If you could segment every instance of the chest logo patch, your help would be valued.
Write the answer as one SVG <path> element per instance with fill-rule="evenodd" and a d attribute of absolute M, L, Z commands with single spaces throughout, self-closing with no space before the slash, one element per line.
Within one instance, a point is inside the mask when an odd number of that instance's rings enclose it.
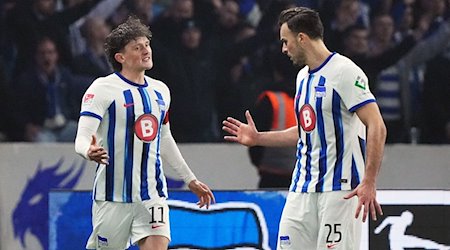
<path fill-rule="evenodd" d="M 315 97 L 317 98 L 321 98 L 326 97 L 326 87 L 324 86 L 315 86 Z"/>
<path fill-rule="evenodd" d="M 315 129 L 316 123 L 316 116 L 315 112 L 313 108 L 310 104 L 306 104 L 302 106 L 299 113 L 300 123 L 301 126 L 304 131 L 308 133 Z"/>
<path fill-rule="evenodd" d="M 134 126 L 134 130 L 137 137 L 142 141 L 148 143 L 154 140 L 157 134 L 159 124 L 157 119 L 154 115 L 150 114 L 143 114 L 137 119 Z"/>

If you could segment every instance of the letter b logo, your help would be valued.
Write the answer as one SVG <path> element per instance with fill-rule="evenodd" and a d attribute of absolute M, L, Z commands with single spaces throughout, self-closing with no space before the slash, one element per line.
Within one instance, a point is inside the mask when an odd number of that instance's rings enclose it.
<path fill-rule="evenodd" d="M 300 124 L 303 130 L 308 133 L 315 129 L 316 121 L 316 116 L 315 112 L 313 108 L 310 104 L 306 104 L 301 107 L 299 114 L 300 120 Z"/>
<path fill-rule="evenodd" d="M 158 121 L 156 117 L 154 115 L 150 114 L 144 114 L 139 117 L 136 121 L 134 127 L 135 133 L 138 138 L 144 142 L 150 142 L 154 140 L 156 136 L 158 129 Z"/>

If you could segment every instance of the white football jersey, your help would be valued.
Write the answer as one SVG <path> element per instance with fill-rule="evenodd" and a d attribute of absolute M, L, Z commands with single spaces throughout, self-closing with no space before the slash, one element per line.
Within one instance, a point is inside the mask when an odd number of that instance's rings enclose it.
<path fill-rule="evenodd" d="M 332 53 L 321 66 L 311 71 L 306 65 L 298 74 L 296 83 L 297 87 L 295 106 L 297 112 L 299 135 L 299 140 L 297 146 L 297 162 L 293 173 L 290 191 L 297 192 L 321 192 L 339 190 L 351 190 L 359 184 L 364 174 L 365 164 L 365 127 L 354 111 L 370 102 L 375 102 L 375 98 L 369 89 L 367 77 L 362 70 L 349 59 L 337 53 Z"/>
<path fill-rule="evenodd" d="M 146 85 L 139 85 L 128 80 L 118 73 L 114 73 L 107 76 L 96 79 L 87 90 L 82 101 L 81 116 L 93 116 L 101 121 L 97 132 L 98 144 L 103 146 L 109 154 L 109 165 L 98 164 L 93 193 L 94 200 L 121 202 L 133 202 L 150 199 L 154 197 L 167 197 L 167 186 L 163 171 L 160 153 L 161 136 L 166 130 L 161 128 L 167 119 L 167 113 L 170 103 L 170 92 L 166 85 L 160 81 L 145 76 Z"/>

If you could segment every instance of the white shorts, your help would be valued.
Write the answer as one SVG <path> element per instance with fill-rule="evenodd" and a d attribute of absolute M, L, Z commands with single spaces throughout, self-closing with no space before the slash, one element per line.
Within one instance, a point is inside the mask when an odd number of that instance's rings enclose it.
<path fill-rule="evenodd" d="M 361 219 L 355 219 L 354 217 L 358 203 L 358 198 L 355 197 L 347 201 L 343 197 L 351 191 L 331 191 L 333 192 L 315 193 L 299 193 L 289 192 L 280 222 L 277 244 L 277 249 L 308 250 L 338 249 L 343 250 L 358 250 L 360 246 L 360 239 L 362 224 Z"/>
<path fill-rule="evenodd" d="M 124 203 L 104 201 L 94 201 L 92 208 L 92 217 L 93 231 L 90 236 L 86 248 L 89 249 L 124 249 L 144 238 L 151 235 L 158 235 L 166 237 L 170 240 L 169 208 L 165 198 L 155 198 L 147 201 L 132 203 Z"/>

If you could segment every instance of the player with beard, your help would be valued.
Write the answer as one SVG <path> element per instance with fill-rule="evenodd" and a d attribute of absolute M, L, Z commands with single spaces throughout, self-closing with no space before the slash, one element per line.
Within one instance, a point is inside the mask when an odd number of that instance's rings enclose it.
<path fill-rule="evenodd" d="M 259 132 L 249 112 L 245 112 L 247 124 L 230 117 L 223 122 L 223 130 L 231 134 L 224 137 L 227 141 L 238 142 L 247 146 L 297 146 L 297 158 L 288 195 L 279 226 L 278 249 L 359 249 L 360 245 L 361 221 L 365 221 L 369 214 L 375 221 L 377 214 L 382 214 L 382 209 L 376 199 L 376 181 L 381 164 L 386 136 L 386 129 L 377 104 L 373 95 L 370 91 L 367 78 L 364 72 L 349 59 L 337 53 L 329 51 L 323 41 L 323 26 L 318 13 L 308 8 L 298 7 L 285 10 L 280 14 L 279 21 L 282 52 L 289 56 L 294 64 L 305 65 L 298 73 L 296 83 L 295 111 L 297 116 L 297 125 L 281 131 Z"/>

